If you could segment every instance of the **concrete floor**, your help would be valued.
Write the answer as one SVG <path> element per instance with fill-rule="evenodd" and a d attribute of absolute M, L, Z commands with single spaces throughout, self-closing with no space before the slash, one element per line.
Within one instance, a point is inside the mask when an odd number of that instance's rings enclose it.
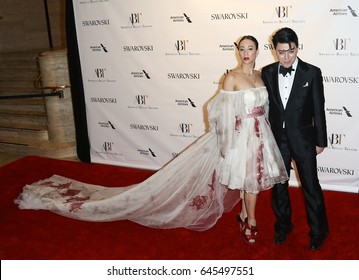
<path fill-rule="evenodd" d="M 8 153 L 1 153 L 0 156 L 0 167 L 10 163 L 19 159 L 23 157 L 24 157 L 24 155 L 20 155 Z M 76 157 L 72 157 L 74 158 L 66 158 L 66 160 L 74 161 L 78 161 L 80 160 Z"/>
<path fill-rule="evenodd" d="M 24 155 L 20 155 L 5 153 L 1 153 L 0 156 L 0 167 L 17 160 L 18 159 L 22 158 L 23 156 Z"/>

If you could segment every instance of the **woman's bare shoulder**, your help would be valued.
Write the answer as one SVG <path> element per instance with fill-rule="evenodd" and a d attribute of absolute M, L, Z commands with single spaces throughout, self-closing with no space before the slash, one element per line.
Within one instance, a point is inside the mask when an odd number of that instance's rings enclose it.
<path fill-rule="evenodd" d="M 233 90 L 237 87 L 238 83 L 240 83 L 242 76 L 239 72 L 234 69 L 227 73 L 223 81 L 223 89 L 226 90 Z"/>

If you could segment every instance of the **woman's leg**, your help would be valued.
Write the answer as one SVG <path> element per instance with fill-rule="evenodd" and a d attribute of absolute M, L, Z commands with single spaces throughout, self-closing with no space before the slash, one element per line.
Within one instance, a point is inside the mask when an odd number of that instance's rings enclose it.
<path fill-rule="evenodd" d="M 256 221 L 255 213 L 256 207 L 257 198 L 258 194 L 246 193 L 244 195 L 244 201 L 247 214 L 247 218 L 246 222 L 247 222 L 246 228 L 244 234 L 245 240 L 249 243 L 255 243 L 255 238 L 257 234 Z"/>
<path fill-rule="evenodd" d="M 238 212 L 237 218 L 238 224 L 239 222 L 240 231 L 243 231 L 245 228 L 245 223 L 247 216 L 247 212 L 245 202 L 244 195 L 244 191 L 242 190 L 240 191 L 241 205 L 241 210 L 239 214 Z"/>

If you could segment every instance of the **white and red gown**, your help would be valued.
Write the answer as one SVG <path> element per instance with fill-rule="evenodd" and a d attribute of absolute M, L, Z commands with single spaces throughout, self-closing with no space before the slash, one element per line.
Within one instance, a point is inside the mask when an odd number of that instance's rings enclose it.
<path fill-rule="evenodd" d="M 89 184 L 56 175 L 24 187 L 23 191 L 15 201 L 21 209 L 46 209 L 67 217 L 87 221 L 101 222 L 123 220 L 129 220 L 148 227 L 159 228 L 176 228 L 181 227 L 199 231 L 203 231 L 213 227 L 223 213 L 231 210 L 240 200 L 240 190 L 255 193 L 269 189 L 276 183 L 288 180 L 287 173 L 267 119 L 268 111 L 268 94 L 265 86 L 236 91 L 221 91 L 208 105 L 210 131 L 199 138 L 176 157 L 150 177 L 141 183 L 125 187 L 107 187 Z"/>

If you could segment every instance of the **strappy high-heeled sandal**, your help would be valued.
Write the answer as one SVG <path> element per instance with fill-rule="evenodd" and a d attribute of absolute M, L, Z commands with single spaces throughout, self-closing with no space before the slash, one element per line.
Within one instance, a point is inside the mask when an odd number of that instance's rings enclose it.
<path fill-rule="evenodd" d="M 245 222 L 245 227 L 243 236 L 246 243 L 251 245 L 255 244 L 257 235 L 258 235 L 258 231 L 257 226 L 252 226 L 248 224 L 248 220 L 246 217 Z M 248 234 L 246 234 L 247 229 L 248 230 L 251 232 Z"/>
<path fill-rule="evenodd" d="M 237 216 L 237 220 L 239 224 L 240 231 L 243 231 L 246 227 L 246 222 L 242 220 L 241 216 L 240 215 L 239 213 Z"/>

